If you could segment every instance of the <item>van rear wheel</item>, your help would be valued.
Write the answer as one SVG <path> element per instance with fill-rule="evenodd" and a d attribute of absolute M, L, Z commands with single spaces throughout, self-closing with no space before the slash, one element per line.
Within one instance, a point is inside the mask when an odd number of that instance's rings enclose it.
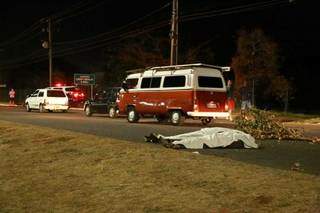
<path fill-rule="evenodd" d="M 138 122 L 139 118 L 139 115 L 136 111 L 134 107 L 130 107 L 129 109 L 128 107 L 128 114 L 127 118 L 128 122 L 133 123 Z"/>
<path fill-rule="evenodd" d="M 202 118 L 201 121 L 203 125 L 207 125 L 211 123 L 213 119 L 214 118 Z"/>
<path fill-rule="evenodd" d="M 184 119 L 184 117 L 182 115 L 181 111 L 175 110 L 176 111 L 172 111 L 170 114 L 170 120 L 173 125 L 179 125 L 183 123 Z"/>

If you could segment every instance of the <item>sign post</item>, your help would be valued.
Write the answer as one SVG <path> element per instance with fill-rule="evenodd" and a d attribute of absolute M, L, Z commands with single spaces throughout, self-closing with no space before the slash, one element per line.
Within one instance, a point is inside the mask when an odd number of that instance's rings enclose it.
<path fill-rule="evenodd" d="M 95 81 L 95 74 L 83 74 L 75 73 L 74 76 L 74 83 L 75 85 L 79 85 L 90 86 L 90 91 L 91 89 L 90 95 L 91 93 L 91 99 L 93 99 L 93 86 L 94 86 L 96 82 Z"/>

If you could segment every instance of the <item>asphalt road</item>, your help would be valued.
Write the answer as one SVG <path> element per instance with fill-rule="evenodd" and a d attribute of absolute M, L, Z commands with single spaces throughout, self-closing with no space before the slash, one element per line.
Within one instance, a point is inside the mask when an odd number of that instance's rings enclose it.
<path fill-rule="evenodd" d="M 144 142 L 144 136 L 148 135 L 151 133 L 156 133 L 168 136 L 199 130 L 203 127 L 199 121 L 188 120 L 183 126 L 173 126 L 169 124 L 160 124 L 153 119 L 141 119 L 138 123 L 134 124 L 128 123 L 125 118 L 110 119 L 105 115 L 94 115 L 91 117 L 84 116 L 83 112 L 78 110 L 71 110 L 67 113 L 40 113 L 36 111 L 30 112 L 26 112 L 22 107 L 0 107 L 0 120 L 10 121 L 15 122 L 68 130 L 96 135 L 106 137 L 136 142 Z M 256 150 L 250 149 L 211 149 L 197 150 L 202 154 L 215 155 L 254 164 L 281 169 L 290 170 L 295 162 L 299 162 L 300 166 L 300 171 L 316 175 L 320 175 L 320 144 L 313 144 L 305 142 L 285 141 L 280 142 L 272 140 L 266 141 L 257 141 L 261 148 Z M 307 129 L 306 133 L 310 135 L 320 135 L 320 126 L 313 126 Z M 230 122 L 223 122 L 219 121 L 211 125 L 211 127 L 217 126 L 221 127 L 231 127 L 234 125 Z M 296 125 L 295 127 L 302 127 Z"/>

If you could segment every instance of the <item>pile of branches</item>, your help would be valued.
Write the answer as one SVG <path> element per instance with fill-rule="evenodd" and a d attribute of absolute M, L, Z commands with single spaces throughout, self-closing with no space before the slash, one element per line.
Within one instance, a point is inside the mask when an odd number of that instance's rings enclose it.
<path fill-rule="evenodd" d="M 251 109 L 245 116 L 240 116 L 235 119 L 236 129 L 240 130 L 247 133 L 251 135 L 256 139 L 267 139 L 290 140 L 302 140 L 314 142 L 319 142 L 319 138 L 307 138 L 303 136 L 303 131 L 301 130 L 286 127 L 280 122 L 275 119 L 275 115 L 269 112 L 262 110 L 255 109 Z"/>

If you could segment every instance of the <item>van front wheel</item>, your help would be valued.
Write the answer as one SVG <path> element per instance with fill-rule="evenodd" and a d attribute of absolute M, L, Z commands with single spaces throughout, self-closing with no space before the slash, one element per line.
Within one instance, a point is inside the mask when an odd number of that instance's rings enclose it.
<path fill-rule="evenodd" d="M 181 125 L 179 124 L 183 123 L 184 117 L 182 115 L 181 111 L 175 110 L 174 112 L 173 110 L 170 114 L 170 120 L 173 125 Z"/>
<path fill-rule="evenodd" d="M 111 106 L 108 111 L 109 117 L 112 118 L 116 118 L 117 116 L 117 112 L 115 107 L 113 106 Z"/>
<path fill-rule="evenodd" d="M 127 118 L 128 122 L 132 123 L 137 122 L 138 122 L 139 118 L 139 115 L 136 111 L 134 107 L 130 107 L 129 109 L 128 107 L 128 114 Z"/>

